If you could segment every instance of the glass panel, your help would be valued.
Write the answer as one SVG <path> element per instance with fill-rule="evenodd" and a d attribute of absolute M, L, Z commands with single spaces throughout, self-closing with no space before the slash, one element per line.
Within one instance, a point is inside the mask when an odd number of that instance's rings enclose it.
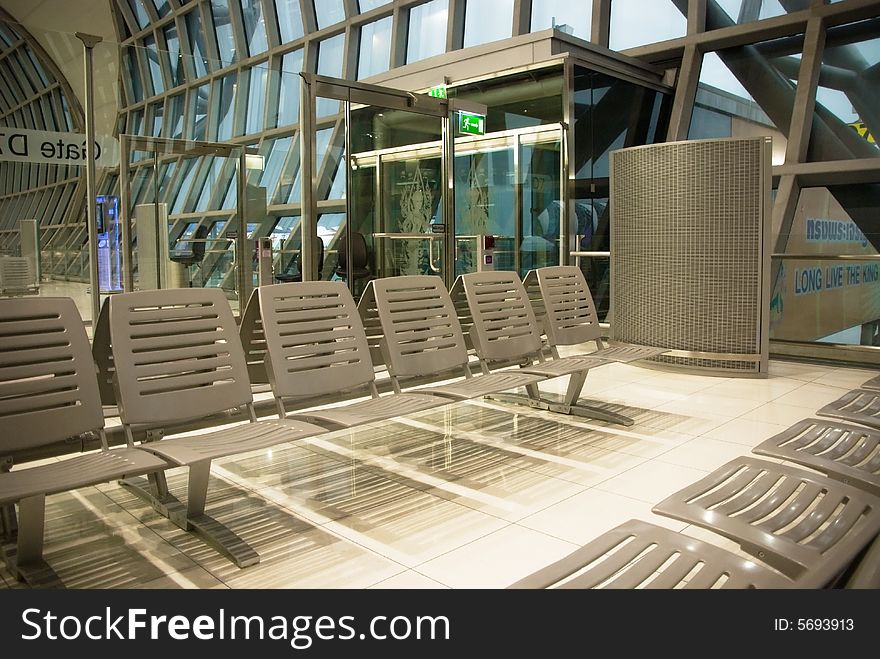
<path fill-rule="evenodd" d="M 169 68 L 172 85 L 173 86 L 185 83 L 185 69 L 183 62 L 179 38 L 177 32 L 176 26 L 173 22 L 164 28 L 164 34 L 168 50 L 168 60 L 171 68 Z"/>
<path fill-rule="evenodd" d="M 342 33 L 319 43 L 317 74 L 338 78 L 342 77 L 345 39 L 346 34 Z M 318 98 L 316 104 L 316 116 L 319 117 L 334 114 L 340 111 L 340 102 L 324 98 Z"/>
<path fill-rule="evenodd" d="M 138 26 L 142 29 L 146 28 L 150 22 L 149 16 L 145 8 L 142 4 L 141 0 L 128 0 L 128 3 L 133 13 Z"/>
<path fill-rule="evenodd" d="M 880 132 L 880 97 L 876 83 L 877 66 L 880 61 L 880 28 L 874 19 L 829 30 L 823 55 L 808 155 L 809 160 L 839 160 L 878 157 L 880 148 L 875 139 Z"/>
<path fill-rule="evenodd" d="M 301 78 L 298 73 L 302 70 L 303 58 L 303 51 L 300 49 L 283 55 L 281 67 L 279 93 L 279 104 L 274 124 L 278 127 L 297 123 L 299 118 L 300 94 Z"/>
<path fill-rule="evenodd" d="M 268 155 L 265 159 L 265 164 L 263 173 L 261 177 L 259 185 L 267 189 L 267 198 L 272 200 L 274 192 L 279 180 L 285 163 L 289 155 L 293 141 L 293 137 L 285 137 L 273 141 L 270 145 L 270 150 Z"/>
<path fill-rule="evenodd" d="M 162 73 L 162 68 L 159 61 L 159 55 L 155 39 L 151 34 L 144 39 L 145 48 L 146 46 L 145 54 L 152 83 L 153 92 L 156 94 L 163 92 L 165 88 Z"/>
<path fill-rule="evenodd" d="M 232 73 L 225 76 L 214 83 L 214 102 L 216 105 L 217 127 L 216 139 L 219 141 L 225 141 L 230 139 L 233 135 L 236 93 L 237 89 L 236 74 Z"/>
<path fill-rule="evenodd" d="M 375 22 L 366 25 L 361 28 L 357 76 L 358 80 L 382 73 L 389 69 L 390 63 L 392 16 L 390 16 Z"/>
<path fill-rule="evenodd" d="M 785 253 L 792 255 L 817 255 L 811 258 L 772 259 L 773 280 L 770 327 L 772 339 L 879 346 L 880 340 L 880 260 L 863 260 L 858 257 L 877 256 L 880 234 L 876 221 L 880 207 L 880 184 L 865 184 L 811 188 L 801 190 Z M 828 260 L 828 255 L 851 255 L 849 260 Z"/>
<path fill-rule="evenodd" d="M 127 46 L 123 48 L 124 67 L 128 74 L 132 97 L 131 102 L 134 103 L 144 99 L 144 95 L 138 63 L 136 49 L 132 46 Z"/>
<path fill-rule="evenodd" d="M 749 137 L 767 135 L 773 136 L 773 164 L 781 164 L 784 160 L 787 142 L 786 137 L 791 117 L 794 99 L 799 59 L 791 54 L 792 49 L 800 49 L 802 36 L 751 46 L 724 50 L 704 55 L 697 94 L 688 135 L 689 139 L 733 137 Z"/>
<path fill-rule="evenodd" d="M 164 107 L 161 102 L 151 106 L 150 113 L 152 118 L 151 127 L 151 135 L 155 137 L 160 137 L 163 124 L 163 115 Z"/>
<path fill-rule="evenodd" d="M 281 42 L 286 43 L 297 40 L 303 36 L 303 28 L 300 5 L 300 0 L 275 0 L 276 13 L 280 32 Z"/>
<path fill-rule="evenodd" d="M 406 62 L 410 63 L 443 53 L 445 49 L 447 26 L 448 0 L 431 0 L 431 1 L 410 9 Z"/>
<path fill-rule="evenodd" d="M 315 0 L 314 3 L 318 28 L 320 30 L 345 20 L 345 15 L 343 7 L 343 0 Z"/>
<path fill-rule="evenodd" d="M 168 0 L 152 0 L 152 3 L 156 10 L 158 15 L 160 18 L 166 16 L 171 10 Z"/>
<path fill-rule="evenodd" d="M 735 23 L 745 23 L 770 17 L 783 15 L 787 13 L 778 0 L 714 0 L 725 14 L 721 19 L 727 19 Z M 808 2 L 790 3 L 798 6 L 791 7 L 788 11 L 793 11 L 808 8 Z M 707 12 L 715 11 L 710 0 Z M 720 20 L 717 25 L 714 21 L 712 27 L 721 27 Z"/>
<path fill-rule="evenodd" d="M 179 138 L 183 137 L 184 101 L 184 94 L 180 93 L 168 99 L 168 120 L 166 123 L 166 136 L 172 138 Z"/>
<path fill-rule="evenodd" d="M 542 0 L 532 4 L 531 26 L 530 31 L 535 32 L 554 27 L 562 31 L 580 38 L 589 41 L 591 36 L 591 30 L 592 10 L 591 3 L 574 3 L 569 0 Z"/>
<path fill-rule="evenodd" d="M 185 19 L 190 46 L 193 57 L 193 65 L 196 77 L 199 78 L 207 74 L 209 68 L 208 66 L 207 53 L 201 22 L 201 18 L 198 9 L 185 14 Z"/>
<path fill-rule="evenodd" d="M 265 18 L 263 14 L 261 0 L 241 0 L 241 4 L 245 35 L 245 39 L 247 43 L 250 56 L 254 56 L 267 51 L 268 45 L 265 24 Z"/>
<path fill-rule="evenodd" d="M 214 25 L 221 68 L 229 64 L 238 60 L 238 54 L 236 49 L 235 38 L 231 15 L 229 7 L 229 0 L 211 0 L 210 6 Z"/>
<path fill-rule="evenodd" d="M 263 65 L 250 69 L 249 74 L 249 80 L 248 101 L 246 115 L 246 126 L 245 133 L 248 134 L 259 132 L 263 129 L 263 120 L 265 108 L 266 88 L 268 69 Z"/>
<path fill-rule="evenodd" d="M 205 140 L 207 135 L 207 120 L 209 89 L 209 85 L 206 83 L 191 90 L 189 100 L 189 111 L 190 123 L 187 131 L 191 139 L 198 140 Z"/>
<path fill-rule="evenodd" d="M 467 47 L 511 37 L 514 0 L 468 0 L 465 6 L 465 17 L 463 46 Z"/>
<path fill-rule="evenodd" d="M 643 0 L 612 0 L 609 44 L 612 50 L 623 50 L 634 47 L 684 36 L 687 30 L 686 7 L 680 10 L 672 0 L 655 0 L 647 4 Z"/>
<path fill-rule="evenodd" d="M 360 13 L 364 13 L 381 6 L 388 4 L 392 0 L 358 0 L 359 9 Z"/>

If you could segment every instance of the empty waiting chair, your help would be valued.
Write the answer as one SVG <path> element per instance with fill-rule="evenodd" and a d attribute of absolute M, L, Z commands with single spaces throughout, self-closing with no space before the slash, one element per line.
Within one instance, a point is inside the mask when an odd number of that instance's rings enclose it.
<path fill-rule="evenodd" d="M 611 362 L 591 355 L 544 359 L 541 334 L 524 286 L 515 272 L 496 271 L 465 274 L 462 279 L 473 322 L 470 332 L 475 350 L 485 370 L 492 364 L 520 364 L 520 372 L 540 375 L 546 378 L 570 376 L 567 390 L 560 402 L 547 399 L 542 400 L 543 407 L 552 411 L 598 419 L 626 425 L 633 425 L 632 419 L 600 407 L 579 404 L 578 400 L 589 370 Z"/>
<path fill-rule="evenodd" d="M 433 378 L 465 376 L 457 381 L 429 386 L 414 390 L 460 400 L 474 398 L 526 386 L 533 400 L 538 401 L 537 383 L 545 377 L 517 371 L 499 371 L 474 377 L 468 366 L 468 356 L 463 335 L 454 305 L 440 278 L 428 275 L 416 275 L 385 278 L 371 281 L 362 301 L 373 298 L 382 331 L 380 348 L 395 391 L 401 391 L 402 382 L 408 379 L 429 377 Z"/>
<path fill-rule="evenodd" d="M 116 393 L 122 424 L 130 442 L 136 430 L 152 430 L 155 437 L 169 426 L 189 420 L 245 410 L 251 422 L 188 437 L 166 438 L 142 443 L 140 447 L 162 457 L 172 464 L 189 468 L 187 501 L 185 507 L 171 497 L 159 482 L 155 492 L 140 493 L 184 529 L 194 531 L 241 567 L 259 562 L 259 556 L 245 542 L 205 514 L 210 465 L 214 459 L 269 447 L 326 432 L 323 428 L 300 421 L 280 420 L 256 420 L 244 356 L 231 310 L 222 290 L 190 288 L 135 292 L 110 297 L 109 319 Z"/>
<path fill-rule="evenodd" d="M 755 454 L 777 458 L 803 465 L 826 474 L 831 478 L 856 486 L 880 497 L 880 431 L 854 425 L 816 419 L 804 419 L 752 449 Z"/>
<path fill-rule="evenodd" d="M 843 419 L 875 428 L 880 429 L 880 391 L 856 389 L 845 394 L 837 400 L 821 408 L 817 413 L 818 415 Z"/>
<path fill-rule="evenodd" d="M 856 488 L 804 470 L 752 458 L 743 457 L 733 460 L 694 484 L 672 495 L 652 509 L 656 513 L 706 528 L 739 543 L 743 550 L 798 582 L 803 587 L 824 587 L 838 578 L 880 532 L 880 498 Z"/>
<path fill-rule="evenodd" d="M 310 410 L 294 414 L 289 418 L 304 419 L 331 427 L 349 427 L 383 420 L 435 407 L 446 402 L 438 397 L 422 393 L 399 393 L 379 397 L 375 384 L 375 378 L 367 339 L 354 300 L 343 282 L 319 282 L 284 283 L 260 287 L 258 291 L 263 333 L 265 339 L 267 373 L 281 418 L 287 416 L 285 402 L 292 401 L 316 404 L 322 396 L 344 392 L 369 392 L 371 399 L 333 408 Z"/>
<path fill-rule="evenodd" d="M 57 575 L 43 560 L 45 497 L 49 495 L 130 476 L 137 476 L 167 468 L 165 459 L 130 446 L 109 449 L 104 432 L 104 420 L 89 343 L 81 318 L 72 300 L 68 298 L 33 298 L 0 301 L 0 454 L 5 455 L 36 448 L 88 433 L 95 433 L 101 438 L 101 451 L 71 457 L 57 462 L 0 473 L 0 508 L 18 503 L 17 548 L 5 556 L 7 566 L 18 577 L 34 585 L 58 585 Z"/>
<path fill-rule="evenodd" d="M 879 375 L 863 383 L 860 388 L 865 390 L 874 391 L 880 391 L 880 375 Z"/>
<path fill-rule="evenodd" d="M 658 589 L 713 589 L 790 588 L 796 586 L 792 580 L 772 570 L 710 544 L 656 525 L 637 520 L 631 520 L 600 536 L 575 552 L 509 586 L 513 589 L 557 588 L 564 589 L 592 589 L 596 588 L 629 589 L 643 588 Z"/>
<path fill-rule="evenodd" d="M 552 266 L 534 270 L 543 301 L 544 317 L 544 330 L 555 356 L 558 346 L 568 346 L 595 342 L 598 349 L 588 355 L 622 363 L 652 358 L 667 352 L 667 348 L 628 344 L 604 345 L 598 317 L 590 290 L 582 271 L 576 266 Z"/>

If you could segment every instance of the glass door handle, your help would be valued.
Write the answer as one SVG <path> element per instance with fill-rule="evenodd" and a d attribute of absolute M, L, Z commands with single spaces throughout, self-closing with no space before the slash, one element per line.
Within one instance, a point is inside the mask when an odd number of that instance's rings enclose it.
<path fill-rule="evenodd" d="M 428 236 L 429 246 L 429 268 L 434 272 L 438 274 L 442 272 L 441 268 L 435 265 L 434 256 L 434 243 L 436 242 L 433 236 Z M 440 256 L 442 259 L 442 246 L 441 244 Z"/>

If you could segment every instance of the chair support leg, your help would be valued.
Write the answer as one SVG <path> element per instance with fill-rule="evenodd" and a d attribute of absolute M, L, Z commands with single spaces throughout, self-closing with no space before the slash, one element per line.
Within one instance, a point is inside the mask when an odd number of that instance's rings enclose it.
<path fill-rule="evenodd" d="M 18 579 L 27 583 L 33 587 L 58 588 L 64 586 L 58 576 L 43 558 L 45 510 L 45 495 L 37 495 L 23 499 L 19 503 L 19 520 L 14 561 L 7 560 L 7 564 Z"/>
<path fill-rule="evenodd" d="M 561 403 L 541 396 L 537 385 L 531 385 L 527 386 L 528 396 L 524 396 L 520 394 L 493 394 L 485 398 L 498 402 L 525 405 L 537 409 L 605 421 L 631 427 L 635 421 L 631 418 L 602 408 L 594 405 L 586 405 L 578 402 L 588 371 L 571 374 L 566 391 Z"/>
<path fill-rule="evenodd" d="M 251 566 L 260 562 L 260 555 L 240 537 L 225 525 L 205 514 L 205 510 L 210 473 L 211 460 L 204 460 L 190 465 L 189 472 L 187 506 L 184 514 L 174 514 L 171 518 L 176 524 L 185 530 L 193 532 L 209 545 L 228 558 L 240 568 Z"/>

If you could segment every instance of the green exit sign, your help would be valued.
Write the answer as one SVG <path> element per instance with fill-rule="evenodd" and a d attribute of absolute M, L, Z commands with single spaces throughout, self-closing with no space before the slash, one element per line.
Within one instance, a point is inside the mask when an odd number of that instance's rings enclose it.
<path fill-rule="evenodd" d="M 429 88 L 428 95 L 433 97 L 445 99 L 447 98 L 447 89 L 446 85 L 440 85 Z"/>
<path fill-rule="evenodd" d="M 481 135 L 485 135 L 485 116 L 478 114 L 468 112 L 460 111 L 459 116 L 459 132 L 464 134 Z"/>

